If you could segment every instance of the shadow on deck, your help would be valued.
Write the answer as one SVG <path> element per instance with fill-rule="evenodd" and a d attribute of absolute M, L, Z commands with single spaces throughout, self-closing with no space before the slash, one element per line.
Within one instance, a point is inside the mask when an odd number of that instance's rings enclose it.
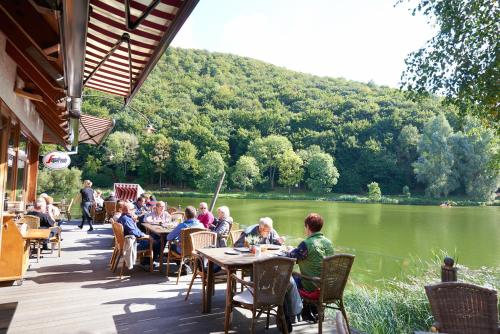
<path fill-rule="evenodd" d="M 57 253 L 46 252 L 38 264 L 34 259 L 22 284 L 0 284 L 0 332 L 19 333 L 134 333 L 222 333 L 224 326 L 225 285 L 217 285 L 211 314 L 201 313 L 201 283 L 197 280 L 188 301 L 183 301 L 191 276 L 183 276 L 178 286 L 174 280 L 167 281 L 164 273 L 150 273 L 137 266 L 121 280 L 107 268 L 111 254 L 112 234 L 110 225 L 98 225 L 93 232 L 78 229 L 76 223 L 70 223 L 64 226 L 61 258 L 57 258 Z M 232 333 L 248 333 L 250 325 L 249 312 L 236 309 L 233 315 Z M 317 325 L 299 323 L 294 325 L 293 333 L 317 333 Z M 279 333 L 272 317 L 270 330 L 265 330 L 265 316 L 257 322 L 257 333 Z M 324 329 L 324 333 L 335 333 L 333 321 L 327 321 Z"/>

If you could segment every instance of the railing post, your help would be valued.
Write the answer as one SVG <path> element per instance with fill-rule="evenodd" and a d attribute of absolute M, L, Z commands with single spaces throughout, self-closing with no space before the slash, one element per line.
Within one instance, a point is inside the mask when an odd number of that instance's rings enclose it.
<path fill-rule="evenodd" d="M 444 282 L 456 282 L 457 280 L 457 269 L 458 268 L 454 267 L 454 262 L 453 258 L 447 256 L 447 257 L 444 258 L 444 263 L 441 267 L 441 281 Z"/>

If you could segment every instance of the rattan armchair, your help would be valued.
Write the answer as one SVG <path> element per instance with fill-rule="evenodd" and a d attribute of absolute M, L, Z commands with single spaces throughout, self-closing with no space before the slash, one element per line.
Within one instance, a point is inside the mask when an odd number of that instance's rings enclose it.
<path fill-rule="evenodd" d="M 193 273 L 191 281 L 185 299 L 187 302 L 194 280 L 198 277 L 200 277 L 202 281 L 202 300 L 205 300 L 205 296 L 208 276 L 205 270 L 204 258 L 200 256 L 196 253 L 198 249 L 214 247 L 216 246 L 217 238 L 217 234 L 213 232 L 205 231 L 198 231 L 200 232 L 191 233 L 190 236 L 192 244 L 193 249 L 192 253 L 194 265 Z M 226 282 L 227 277 L 224 272 L 216 273 L 214 283 L 221 283 Z"/>
<path fill-rule="evenodd" d="M 112 222 L 112 227 L 115 239 L 115 249 L 113 254 L 114 260 L 111 266 L 111 270 L 114 272 L 116 270 L 121 258 L 122 261 L 120 273 L 120 280 L 123 276 L 125 261 L 123 260 L 124 252 L 124 246 L 125 242 L 124 229 L 122 224 L 116 222 Z M 150 239 L 149 249 L 136 251 L 139 258 L 145 255 L 150 258 L 150 272 L 153 272 L 153 256 L 152 243 Z M 150 238 L 147 236 L 143 238 Z"/>
<path fill-rule="evenodd" d="M 231 231 L 229 233 L 229 239 L 231 243 L 232 246 L 234 247 L 235 242 L 239 239 L 244 230 L 242 229 L 231 229 Z"/>
<path fill-rule="evenodd" d="M 433 316 L 435 321 L 431 330 L 447 333 L 462 334 L 500 334 L 498 306 L 498 299 L 496 291 L 471 284 L 454 282 L 448 282 L 425 286 L 425 290 L 429 300 Z"/>
<path fill-rule="evenodd" d="M 71 221 L 71 209 L 74 201 L 73 197 L 68 204 L 61 204 L 60 209 L 60 216 L 61 218 L 64 214 L 65 215 L 68 222 Z"/>
<path fill-rule="evenodd" d="M 266 329 L 269 329 L 269 316 L 272 311 L 276 317 L 276 322 L 281 324 L 280 328 L 283 328 L 284 333 L 288 333 L 283 307 L 285 294 L 290 283 L 291 274 L 295 263 L 295 259 L 280 257 L 271 257 L 254 262 L 253 267 L 253 282 L 246 281 L 232 274 L 231 278 L 244 285 L 247 288 L 242 292 L 234 296 L 231 303 L 231 312 L 225 314 L 226 318 L 231 317 L 232 307 L 240 307 L 252 311 L 251 333 L 255 333 L 255 319 L 264 312 L 267 314 Z"/>
<path fill-rule="evenodd" d="M 346 254 L 338 254 L 323 258 L 321 277 L 310 277 L 296 273 L 293 274 L 301 277 L 302 280 L 308 280 L 314 284 L 320 291 L 318 299 L 309 298 L 303 294 L 303 290 L 299 290 L 303 299 L 304 303 L 316 305 L 318 309 L 318 332 L 322 334 L 322 324 L 324 317 L 325 308 L 330 308 L 340 310 L 345 320 L 348 332 L 350 333 L 347 316 L 343 302 L 343 294 L 355 257 L 354 255 Z"/>
<path fill-rule="evenodd" d="M 110 220 L 114 215 L 117 211 L 117 206 L 118 202 L 116 201 L 104 201 L 105 220 L 106 222 L 110 222 Z"/>
<path fill-rule="evenodd" d="M 186 228 L 181 230 L 180 237 L 181 253 L 179 254 L 172 250 L 172 246 L 179 241 L 173 240 L 168 242 L 167 247 L 168 248 L 167 255 L 167 262 L 166 277 L 169 277 L 170 260 L 179 261 L 179 265 L 177 279 L 176 284 L 178 284 L 180 277 L 182 269 L 186 264 L 186 261 L 193 262 L 193 255 L 192 257 L 193 246 L 191 241 L 190 234 L 201 231 L 207 231 L 203 228 Z"/>

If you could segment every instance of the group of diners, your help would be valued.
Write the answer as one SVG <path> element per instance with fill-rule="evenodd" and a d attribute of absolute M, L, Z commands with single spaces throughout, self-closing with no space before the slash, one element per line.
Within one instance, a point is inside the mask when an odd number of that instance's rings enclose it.
<path fill-rule="evenodd" d="M 320 214 L 312 213 L 304 219 L 304 233 L 306 238 L 296 247 L 285 247 L 284 255 L 296 259 L 302 275 L 312 277 L 320 277 L 323 257 L 334 255 L 334 248 L 332 242 L 321 233 L 324 222 Z M 228 206 L 218 207 L 216 218 L 208 209 L 207 203 L 201 201 L 198 212 L 193 206 L 186 207 L 184 211 L 184 220 L 178 224 L 167 236 L 167 240 L 176 242 L 171 244 L 171 251 L 181 253 L 180 236 L 181 230 L 187 228 L 204 228 L 217 233 L 217 247 L 227 247 L 226 237 L 233 223 Z M 155 223 L 166 224 L 171 223 L 171 216 L 166 210 L 166 203 L 162 201 L 155 202 L 154 207 L 148 211 L 146 197 L 141 197 L 135 203 L 127 202 L 120 202 L 121 212 L 115 216 L 116 221 L 123 225 L 125 236 L 132 235 L 138 238 L 147 236 L 141 228 L 141 223 Z M 288 330 L 292 331 L 292 323 L 296 315 L 301 314 L 304 321 L 317 321 L 318 312 L 313 305 L 302 304 L 300 295 L 313 296 L 319 293 L 318 288 L 308 281 L 301 281 L 297 275 L 292 277 L 285 299 L 284 311 Z M 265 244 L 284 245 L 285 241 L 273 227 L 273 220 L 267 216 L 259 219 L 258 223 L 243 230 L 240 236 L 234 243 L 233 247 L 243 247 L 250 236 L 257 244 Z M 153 243 L 153 259 L 156 267 L 161 252 L 159 238 L 152 233 L 149 239 L 138 239 L 137 250 L 144 250 L 149 248 L 149 242 Z M 149 264 L 149 259 L 144 259 L 144 265 Z M 224 268 L 215 268 L 219 270 Z"/>
<path fill-rule="evenodd" d="M 54 203 L 54 198 L 45 193 L 42 193 L 33 204 L 32 206 L 28 207 L 26 214 L 31 216 L 35 216 L 39 218 L 39 228 L 43 229 L 53 229 L 51 232 L 49 238 L 56 234 L 56 230 L 52 228 L 54 228 L 63 224 L 63 221 L 60 217 L 60 211 L 58 207 Z M 43 241 L 43 250 L 48 250 L 48 240 Z"/>

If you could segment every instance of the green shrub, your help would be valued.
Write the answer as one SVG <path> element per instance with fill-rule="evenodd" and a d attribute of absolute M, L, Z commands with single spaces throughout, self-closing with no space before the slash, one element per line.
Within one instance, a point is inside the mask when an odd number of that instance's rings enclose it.
<path fill-rule="evenodd" d="M 371 183 L 367 185 L 368 189 L 368 197 L 370 200 L 371 201 L 377 202 L 381 200 L 382 196 L 382 194 L 378 183 L 376 182 L 371 182 Z"/>
<path fill-rule="evenodd" d="M 38 173 L 38 192 L 43 194 L 43 192 L 54 195 L 61 195 L 65 197 L 71 197 L 78 192 L 82 184 L 81 176 L 82 172 L 74 167 L 70 169 L 56 170 L 43 169 Z"/>

